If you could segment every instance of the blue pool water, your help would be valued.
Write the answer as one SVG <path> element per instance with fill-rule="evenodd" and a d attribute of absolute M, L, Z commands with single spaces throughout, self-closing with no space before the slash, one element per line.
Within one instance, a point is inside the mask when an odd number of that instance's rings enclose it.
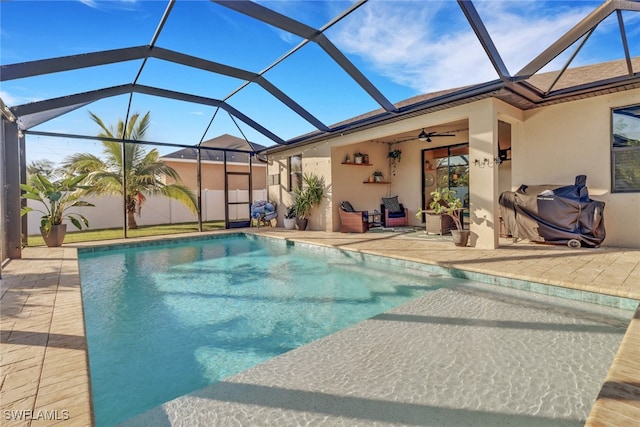
<path fill-rule="evenodd" d="M 364 269 L 359 255 L 346 253 L 335 258 L 322 251 L 289 246 L 283 242 L 242 236 L 159 246 L 105 251 L 80 255 L 80 266 L 95 416 L 98 427 L 113 425 L 155 406 L 240 372 L 261 362 L 359 322 L 426 293 L 462 281 L 445 277 L 431 277 L 426 273 L 398 273 L 403 269 L 369 263 Z"/>

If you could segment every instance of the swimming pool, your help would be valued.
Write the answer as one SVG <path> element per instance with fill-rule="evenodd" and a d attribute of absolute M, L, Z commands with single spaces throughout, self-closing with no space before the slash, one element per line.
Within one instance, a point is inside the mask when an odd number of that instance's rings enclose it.
<path fill-rule="evenodd" d="M 477 285 L 467 281 L 415 270 L 400 274 L 401 266 L 364 261 L 361 255 L 345 252 L 328 252 L 289 246 L 280 241 L 235 236 L 229 238 L 153 247 L 118 250 L 80 255 L 80 264 L 95 413 L 97 425 L 112 425 L 169 400 L 201 388 L 290 350 L 429 293 L 434 295 L 454 289 L 468 289 Z M 597 337 L 597 350 L 588 356 L 601 360 L 602 366 L 594 371 L 590 394 L 596 393 L 632 314 L 584 315 L 584 309 L 562 309 L 562 315 L 576 325 L 570 339 L 584 332 L 591 332 L 588 342 Z M 605 325 L 601 328 L 584 328 L 584 322 Z M 538 339 L 531 343 L 539 348 L 545 344 Z M 584 370 L 584 362 L 577 360 L 578 370 Z"/>

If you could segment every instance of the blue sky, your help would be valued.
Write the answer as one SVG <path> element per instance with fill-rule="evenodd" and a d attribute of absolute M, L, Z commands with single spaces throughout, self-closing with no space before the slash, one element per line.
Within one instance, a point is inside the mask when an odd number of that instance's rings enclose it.
<path fill-rule="evenodd" d="M 394 103 L 419 94 L 492 80 L 498 77 L 455 1 L 371 0 L 326 32 L 327 37 Z M 166 1 L 127 0 L 123 1 L 14 1 L 0 2 L 0 63 L 7 64 L 149 44 L 167 4 Z M 255 72 L 264 70 L 301 41 L 298 37 L 266 25 L 209 1 L 184 1 L 178 0 L 157 42 L 158 46 Z M 474 3 L 510 73 L 514 74 L 601 3 L 590 1 L 494 1 L 474 1 Z M 266 78 L 328 126 L 380 107 L 360 88 L 315 43 L 310 43 L 265 74 Z M 209 107 L 134 94 L 131 111 L 151 111 L 152 125 L 147 140 L 191 145 L 228 132 L 268 146 L 273 143 L 240 121 L 233 121 L 226 112 Z M 138 72 L 141 60 L 5 82 L 0 87 L 0 97 L 10 106 L 123 84 L 130 83 Z M 242 85 L 242 81 L 152 59 L 146 65 L 138 83 L 219 99 L 224 98 Z M 315 130 L 311 125 L 283 106 L 257 85 L 251 84 L 228 100 L 230 104 L 285 140 Z M 99 129 L 89 118 L 88 111 L 96 112 L 107 123 L 114 123 L 125 116 L 129 95 L 99 101 L 38 126 L 34 130 L 74 134 L 95 135 Z M 281 1 L 260 1 L 265 6 L 316 28 L 320 28 L 353 3 L 346 1 Z M 623 58 L 615 15 L 602 23 L 573 62 L 574 66 Z M 82 147 L 96 146 L 91 142 L 31 136 L 27 140 L 40 155 L 57 159 Z M 624 13 L 629 40 L 640 39 L 638 15 Z M 551 68 L 560 68 L 572 50 L 559 57 Z M 640 55 L 638 43 L 632 43 L 632 56 Z M 215 113 L 215 117 L 206 135 L 207 126 Z"/>

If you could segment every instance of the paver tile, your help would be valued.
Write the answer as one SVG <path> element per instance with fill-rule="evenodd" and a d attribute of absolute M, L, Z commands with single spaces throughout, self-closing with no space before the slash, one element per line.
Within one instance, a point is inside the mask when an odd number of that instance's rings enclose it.
<path fill-rule="evenodd" d="M 88 371 L 76 248 L 66 246 L 61 248 L 26 248 L 24 254 L 27 259 L 10 261 L 3 270 L 0 322 L 3 332 L 1 355 L 3 391 L 12 401 L 7 405 L 2 401 L 3 408 L 34 409 L 36 403 L 44 409 L 55 410 L 71 409 L 71 419 L 57 421 L 62 425 L 91 425 L 91 413 Z M 383 238 L 383 234 L 347 235 L 339 233 L 284 231 L 280 229 L 261 230 L 257 233 L 279 238 L 342 248 L 466 270 L 603 293 L 640 298 L 640 252 L 636 250 L 622 250 L 614 248 L 584 249 L 573 250 L 552 245 L 507 244 L 497 250 L 461 249 L 453 247 L 449 241 L 433 241 L 390 233 Z M 630 346 L 632 351 L 619 351 L 606 381 L 638 383 L 640 368 L 636 350 L 640 347 L 640 327 L 635 327 L 632 322 L 622 347 Z M 592 425 L 624 425 L 635 417 L 640 399 L 615 401 L 603 399 L 594 405 Z M 29 385 L 17 384 L 19 376 L 33 377 L 40 369 L 41 373 L 39 401 L 27 392 Z M 12 419 L 2 425 L 26 425 Z M 55 425 L 49 421 L 36 421 L 32 425 Z M 621 392 L 629 389 L 621 385 Z M 83 392 L 75 394 L 75 388 Z"/>

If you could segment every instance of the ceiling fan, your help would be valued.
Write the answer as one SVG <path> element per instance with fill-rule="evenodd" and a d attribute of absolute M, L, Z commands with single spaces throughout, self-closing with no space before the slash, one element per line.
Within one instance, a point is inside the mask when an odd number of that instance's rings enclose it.
<path fill-rule="evenodd" d="M 431 137 L 452 137 L 456 135 L 452 134 L 441 134 L 437 132 L 425 132 L 424 127 L 418 136 L 419 141 L 432 142 Z"/>

